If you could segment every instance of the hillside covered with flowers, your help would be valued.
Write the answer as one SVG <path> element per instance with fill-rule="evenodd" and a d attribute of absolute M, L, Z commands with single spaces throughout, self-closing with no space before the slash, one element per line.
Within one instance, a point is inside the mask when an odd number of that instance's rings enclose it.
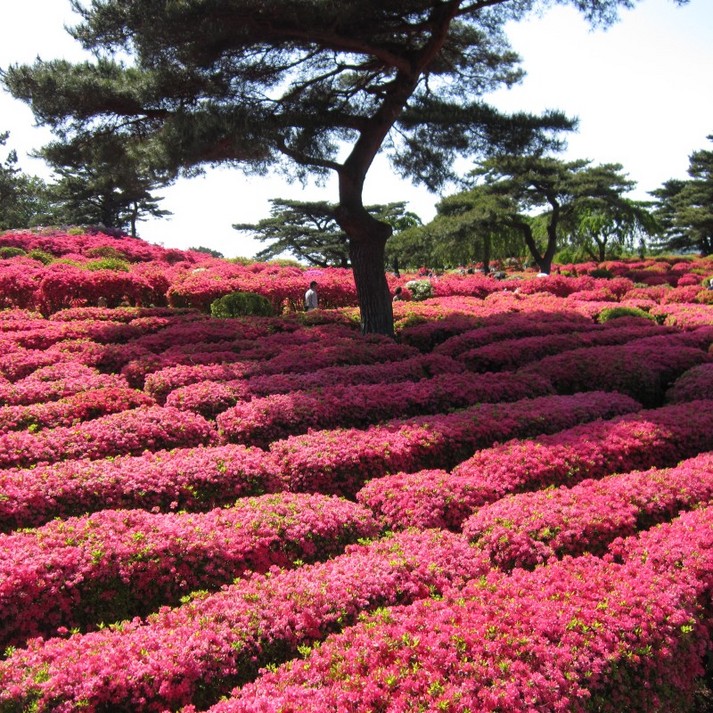
<path fill-rule="evenodd" d="M 713 635 L 713 258 L 666 258 L 569 265 L 546 277 L 526 272 L 388 276 L 391 291 L 400 286 L 406 299 L 394 302 L 396 338 L 360 334 L 352 272 L 222 260 L 196 251 L 167 250 L 136 239 L 75 232 L 13 232 L 0 237 L 0 713 L 94 711 L 327 712 L 703 712 L 709 700 Z M 211 302 L 238 290 L 266 297 L 274 316 L 211 317 Z M 319 284 L 320 310 L 303 312 L 301 296 L 312 279 Z"/>

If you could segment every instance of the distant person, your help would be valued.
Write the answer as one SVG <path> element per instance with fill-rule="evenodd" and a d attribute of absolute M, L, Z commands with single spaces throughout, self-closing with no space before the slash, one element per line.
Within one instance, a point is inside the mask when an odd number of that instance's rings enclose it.
<path fill-rule="evenodd" d="M 311 281 L 309 288 L 304 295 L 304 303 L 306 311 L 310 311 L 314 310 L 318 308 L 318 303 L 317 284 L 315 281 Z"/>
<path fill-rule="evenodd" d="M 394 302 L 399 301 L 403 301 L 404 297 L 402 287 L 399 286 L 395 288 L 393 299 Z"/>

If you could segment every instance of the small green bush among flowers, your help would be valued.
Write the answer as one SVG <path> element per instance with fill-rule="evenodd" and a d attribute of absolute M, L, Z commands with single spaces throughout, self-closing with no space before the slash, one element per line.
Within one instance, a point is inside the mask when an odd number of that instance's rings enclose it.
<path fill-rule="evenodd" d="M 248 292 L 233 292 L 215 300 L 211 304 L 211 316 L 221 318 L 230 318 L 242 316 L 274 316 L 274 311 L 273 306 L 267 298 L 256 293 Z"/>
<path fill-rule="evenodd" d="M 656 317 L 643 309 L 636 307 L 618 306 L 616 307 L 606 308 L 601 311 L 598 316 L 598 322 L 603 324 L 613 319 L 625 317 L 637 317 L 656 321 Z"/>

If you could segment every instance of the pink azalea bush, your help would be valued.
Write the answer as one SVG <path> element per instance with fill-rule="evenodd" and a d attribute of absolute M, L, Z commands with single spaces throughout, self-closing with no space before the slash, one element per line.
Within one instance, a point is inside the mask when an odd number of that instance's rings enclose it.
<path fill-rule="evenodd" d="M 466 518 L 476 509 L 512 494 L 560 485 L 572 485 L 586 478 L 598 478 L 608 474 L 646 468 L 673 466 L 681 460 L 713 449 L 713 401 L 696 401 L 618 416 L 609 420 L 599 420 L 526 440 L 515 439 L 480 450 L 468 459 L 461 462 L 450 473 L 440 469 L 395 474 L 372 480 L 357 494 L 358 501 L 370 508 L 379 518 L 384 526 L 393 529 L 409 527 L 442 527 L 458 531 Z"/>
<path fill-rule="evenodd" d="M 657 523 L 670 519 L 680 511 L 713 500 L 713 452 L 709 452 L 668 469 L 655 469 L 612 475 L 600 480 L 586 480 L 571 488 L 560 487 L 537 492 L 508 496 L 482 508 L 464 523 L 463 534 L 488 555 L 494 565 L 506 570 L 518 567 L 532 567 L 565 554 L 578 555 L 587 552 L 602 556 L 614 538 L 632 535 Z"/>
<path fill-rule="evenodd" d="M 0 467 L 4 468 L 54 462 L 69 458 L 87 458 L 94 459 L 125 454 L 138 454 L 145 450 L 209 444 L 217 442 L 217 434 L 209 422 L 197 415 L 175 409 L 147 406 L 104 416 L 72 426 L 46 429 L 33 434 L 26 432 L 11 432 L 0 435 Z"/>
<path fill-rule="evenodd" d="M 54 520 L 41 528 L 0 536 L 0 645 L 19 645 L 31 636 L 51 636 L 59 627 L 93 629 L 97 623 L 116 621 L 138 614 L 144 615 L 164 604 L 178 603 L 180 597 L 194 590 L 215 588 L 251 571 L 264 572 L 274 565 L 288 567 L 296 560 L 311 561 L 339 553 L 347 543 L 377 534 L 377 525 L 366 509 L 344 500 L 317 495 L 281 494 L 242 499 L 231 507 L 199 514 L 185 513 L 155 514 L 140 510 L 106 510 L 84 517 Z"/>
<path fill-rule="evenodd" d="M 703 674 L 701 659 L 710 642 L 704 619 L 707 613 L 697 599 L 701 588 L 674 567 L 658 573 L 653 567 L 606 562 L 589 556 L 564 561 L 529 572 L 520 570 L 507 577 L 494 572 L 438 599 L 428 599 L 378 612 L 314 648 L 307 656 L 270 671 L 209 709 L 210 713 L 304 713 L 438 710 L 508 712 L 563 711 L 567 713 L 678 710 L 691 702 L 697 677 Z"/>
<path fill-rule="evenodd" d="M 566 334 L 559 333 L 513 339 L 506 339 L 461 353 L 457 357 L 470 369 L 476 371 L 514 370 L 548 356 L 576 349 L 606 345 L 619 345 L 655 334 L 666 334 L 672 331 L 645 320 L 639 320 L 640 324 L 633 326 L 616 324 L 620 320 L 614 320 L 604 326 L 594 324 L 588 329 Z"/>
<path fill-rule="evenodd" d="M 147 395 L 129 388 L 115 387 L 84 390 L 56 401 L 22 406 L 0 406 L 0 430 L 5 431 L 26 429 L 53 428 L 63 426 L 70 426 L 81 421 L 85 421 L 102 416 L 144 406 L 156 405 L 154 399 Z"/>
<path fill-rule="evenodd" d="M 685 372 L 670 386 L 665 395 L 667 401 L 674 403 L 690 401 L 697 399 L 713 399 L 713 363 L 707 363 L 693 367 Z"/>
<path fill-rule="evenodd" d="M 602 346 L 577 349 L 546 357 L 522 368 L 521 373 L 543 376 L 549 378 L 558 393 L 573 393 L 590 389 L 595 385 L 597 389 L 616 391 L 630 395 L 650 407 L 662 404 L 664 391 L 677 377 L 692 367 L 710 360 L 706 352 L 699 348 L 682 346 L 670 341 L 674 338 L 666 336 L 662 343 L 646 343 L 636 342 L 615 346 Z"/>
<path fill-rule="evenodd" d="M 8 405 L 27 405 L 35 403 L 54 401 L 88 390 L 108 388 L 119 388 L 128 387 L 126 380 L 119 375 L 99 373 L 96 368 L 73 361 L 69 361 L 58 364 L 51 364 L 34 370 L 24 378 L 14 382 L 0 383 L 0 403 Z"/>
<path fill-rule="evenodd" d="M 623 395 L 594 392 L 563 396 L 548 396 L 502 404 L 482 404 L 450 414 L 439 414 L 394 421 L 362 430 L 348 429 L 318 431 L 274 442 L 270 448 L 291 490 L 302 492 L 319 492 L 354 496 L 368 479 L 400 471 L 414 471 L 424 468 L 453 466 L 478 450 L 515 436 L 524 437 L 555 432 L 575 424 L 635 411 L 641 407 L 635 400 Z"/>
<path fill-rule="evenodd" d="M 352 545 L 342 555 L 324 563 L 247 577 L 213 594 L 199 593 L 177 608 L 164 607 L 144 621 L 138 618 L 92 633 L 74 635 L 67 639 L 35 639 L 0 662 L 0 710 L 28 709 L 69 713 L 79 706 L 90 713 L 105 710 L 174 710 L 193 701 L 211 704 L 237 684 L 255 678 L 261 665 L 295 656 L 301 647 L 323 639 L 330 633 L 356 621 L 361 613 L 381 607 L 407 603 L 437 594 L 487 572 L 482 556 L 462 538 L 445 532 L 405 533 L 368 544 Z"/>
<path fill-rule="evenodd" d="M 272 455 L 258 449 L 235 445 L 177 448 L 173 450 L 148 451 L 136 456 L 117 456 L 95 460 L 81 458 L 24 468 L 0 469 L 0 531 L 41 525 L 51 519 L 107 509 L 142 508 L 153 512 L 181 510 L 202 511 L 230 503 L 239 498 L 284 490 L 286 486 Z"/>
<path fill-rule="evenodd" d="M 227 441 L 266 447 L 276 440 L 313 429 L 331 429 L 339 427 L 361 427 L 391 418 L 432 413 L 442 413 L 484 402 L 510 402 L 554 393 L 547 380 L 536 376 L 521 377 L 515 374 L 444 374 L 416 382 L 389 384 L 334 386 L 308 391 L 297 391 L 254 399 L 236 405 L 219 414 L 216 419 L 217 428 Z"/>
<path fill-rule="evenodd" d="M 508 339 L 545 336 L 592 330 L 595 326 L 592 320 L 567 312 L 542 312 L 535 315 L 518 312 L 511 314 L 501 314 L 491 323 L 485 324 L 481 327 L 464 331 L 445 340 L 433 349 L 436 353 L 457 357 L 466 352 Z"/>
<path fill-rule="evenodd" d="M 414 348 L 398 344 L 377 334 L 364 338 L 355 336 L 342 339 L 331 339 L 321 342 L 305 343 L 294 349 L 284 349 L 274 358 L 261 361 L 257 358 L 252 361 L 241 361 L 240 353 L 235 353 L 234 363 L 225 363 L 224 355 L 214 355 L 215 363 L 195 365 L 195 354 L 186 360 L 189 364 L 159 368 L 152 368 L 145 380 L 145 390 L 160 402 L 174 389 L 204 380 L 233 380 L 261 375 L 287 373 L 308 373 L 331 366 L 369 364 L 407 359 L 418 355 Z"/>
<path fill-rule="evenodd" d="M 246 401 L 258 397 L 339 385 L 350 386 L 369 384 L 396 384 L 408 381 L 416 381 L 437 375 L 462 373 L 466 369 L 463 365 L 448 357 L 432 354 L 425 354 L 403 360 L 361 365 L 351 365 L 327 367 L 306 373 L 279 373 L 225 381 L 207 380 L 174 389 L 166 396 L 165 405 L 196 412 L 208 418 L 213 418 L 219 413 L 241 401 Z"/>

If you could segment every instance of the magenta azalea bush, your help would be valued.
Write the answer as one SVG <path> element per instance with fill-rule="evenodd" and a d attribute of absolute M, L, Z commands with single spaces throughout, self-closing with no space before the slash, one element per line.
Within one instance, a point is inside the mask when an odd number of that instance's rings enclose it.
<path fill-rule="evenodd" d="M 550 277 L 505 267 L 505 278 L 456 273 L 429 278 L 431 299 L 394 302 L 395 337 L 360 335 L 351 271 L 220 260 L 201 252 L 168 250 L 133 238 L 40 229 L 0 233 L 0 246 L 13 248 L 0 263 L 0 655 L 0 713 L 165 713 L 415 711 L 526 713 L 699 713 L 709 706 L 713 655 L 713 294 L 705 288 L 713 272 L 711 258 L 658 258 L 560 265 Z M 276 317 L 211 318 L 211 301 L 236 290 L 259 293 L 272 303 Z M 320 309 L 306 314 L 300 305 L 309 280 L 320 284 Z M 392 290 L 417 276 L 387 277 Z"/>

